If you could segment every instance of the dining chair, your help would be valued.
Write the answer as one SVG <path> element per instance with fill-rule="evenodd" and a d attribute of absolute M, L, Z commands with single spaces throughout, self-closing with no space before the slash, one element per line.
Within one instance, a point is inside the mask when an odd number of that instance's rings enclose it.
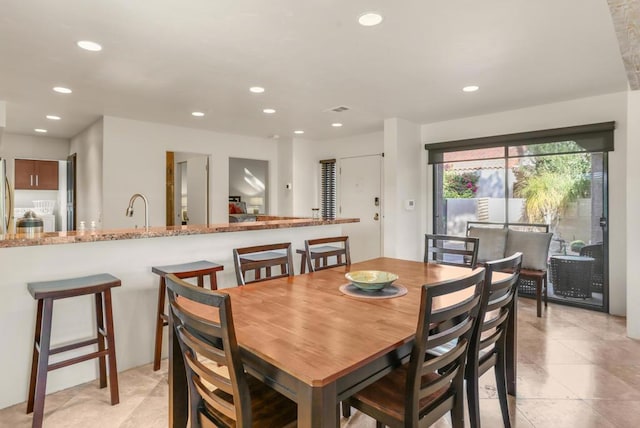
<path fill-rule="evenodd" d="M 291 243 L 280 243 L 232 249 L 237 282 L 241 285 L 283 277 L 294 276 Z M 245 274 L 249 271 L 254 271 L 254 278 L 250 281 Z M 279 275 L 275 273 L 271 269 L 279 267 L 280 271 Z M 265 269 L 265 276 L 262 275 L 262 269 Z"/>
<path fill-rule="evenodd" d="M 190 284 L 170 273 L 166 278 L 166 284 L 170 306 L 170 314 L 184 359 L 189 393 L 189 419 L 191 428 L 208 427 L 263 427 L 268 428 L 295 425 L 297 414 L 296 404 L 257 379 L 247 374 L 242 363 L 235 333 L 230 296 L 226 294 L 201 288 Z M 186 300 L 216 308 L 219 320 L 207 319 L 190 312 L 185 306 Z"/>
<path fill-rule="evenodd" d="M 451 412 L 452 427 L 457 428 L 464 426 L 464 370 L 467 353 L 478 315 L 486 270 L 479 268 L 466 277 L 423 286 L 421 292 L 420 308 L 414 343 L 411 352 L 409 362 L 395 369 L 387 375 L 343 401 L 346 406 L 351 406 L 376 419 L 378 428 L 383 426 L 396 427 L 408 427 L 429 426 L 448 412 Z M 455 341 L 455 345 L 438 357 L 428 357 L 427 352 L 431 349 Z M 453 298 L 452 294 L 465 290 L 468 296 L 462 301 L 456 299 L 450 303 L 446 301 Z M 434 326 L 447 326 L 436 330 Z"/>
<path fill-rule="evenodd" d="M 300 274 L 305 273 L 305 266 L 311 272 L 338 266 L 351 265 L 349 242 L 349 236 L 340 236 L 338 237 L 333 237 L 305 240 L 305 248 L 301 253 L 301 249 L 296 251 L 302 255 L 301 260 L 301 265 Z M 327 244 L 338 244 L 336 245 L 325 245 Z M 331 260 L 334 256 L 336 259 Z M 329 262 L 334 261 L 334 263 Z"/>
<path fill-rule="evenodd" d="M 475 268 L 477 264 L 479 242 L 479 238 L 457 236 L 443 235 L 425 234 L 425 243 L 424 262 L 434 262 L 439 264 L 443 264 L 466 267 Z"/>
<path fill-rule="evenodd" d="M 493 367 L 504 427 L 511 428 L 507 397 L 506 366 L 507 332 L 511 315 L 515 312 L 514 307 L 523 255 L 518 252 L 509 257 L 485 263 L 485 277 L 481 303 L 478 317 L 479 321 L 475 327 L 469 349 L 465 373 L 470 422 L 471 427 L 480 428 L 479 385 L 479 377 Z M 499 279 L 494 279 L 493 272 L 505 272 L 509 276 Z"/>

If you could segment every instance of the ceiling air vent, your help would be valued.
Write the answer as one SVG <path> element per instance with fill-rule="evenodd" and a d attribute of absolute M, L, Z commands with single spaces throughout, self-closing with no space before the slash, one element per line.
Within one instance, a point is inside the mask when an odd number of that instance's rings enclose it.
<path fill-rule="evenodd" d="M 324 111 L 328 112 L 332 111 L 333 112 L 339 113 L 344 112 L 350 110 L 350 108 L 346 106 L 339 106 L 331 108 L 330 108 Z"/>

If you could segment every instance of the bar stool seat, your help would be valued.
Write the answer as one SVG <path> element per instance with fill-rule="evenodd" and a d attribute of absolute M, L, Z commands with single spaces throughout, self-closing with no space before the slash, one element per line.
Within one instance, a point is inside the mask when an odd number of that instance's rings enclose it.
<path fill-rule="evenodd" d="M 59 280 L 28 283 L 28 290 L 37 302 L 36 324 L 27 409 L 27 413 L 34 413 L 32 427 L 41 427 L 43 422 L 47 375 L 49 371 L 99 357 L 100 388 L 107 387 L 107 356 L 109 365 L 109 380 L 111 400 L 112 405 L 119 404 L 119 398 L 112 308 L 111 288 L 121 286 L 121 280 L 107 273 Z M 97 337 L 52 349 L 50 344 L 54 300 L 79 296 L 93 294 L 95 298 L 97 329 Z M 99 350 L 54 363 L 50 365 L 48 356 L 96 344 Z"/>
<path fill-rule="evenodd" d="M 165 312 L 165 299 L 166 291 L 165 276 L 169 274 L 175 274 L 179 279 L 197 278 L 197 285 L 204 288 L 204 277 L 208 275 L 210 279 L 210 288 L 217 291 L 217 283 L 216 272 L 224 270 L 223 265 L 204 260 L 197 261 L 186 263 L 152 267 L 152 272 L 160 276 L 160 280 L 158 294 L 158 299 L 156 328 L 153 371 L 159 370 L 161 360 L 163 327 L 168 325 L 168 316 Z"/>

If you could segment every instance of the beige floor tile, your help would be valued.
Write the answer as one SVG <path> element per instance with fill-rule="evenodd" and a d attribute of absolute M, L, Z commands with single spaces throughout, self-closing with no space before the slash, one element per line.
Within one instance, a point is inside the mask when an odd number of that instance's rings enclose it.
<path fill-rule="evenodd" d="M 573 392 L 553 377 L 545 370 L 540 366 L 533 364 L 518 364 L 518 375 L 517 394 L 518 398 L 536 398 L 559 399 L 574 399 L 579 398 Z"/>
<path fill-rule="evenodd" d="M 640 357 L 639 355 L 637 364 L 625 365 L 614 364 L 608 363 L 602 367 L 612 374 L 637 390 L 640 391 Z"/>
<path fill-rule="evenodd" d="M 611 422 L 618 428 L 637 428 L 640 424 L 640 401 L 596 400 L 585 400 L 592 408 Z"/>
<path fill-rule="evenodd" d="M 582 400 L 559 400 L 523 399 L 518 401 L 517 408 L 530 423 L 536 428 L 614 428 L 615 426 L 604 417 L 598 413 L 590 406 Z"/>
<path fill-rule="evenodd" d="M 640 392 L 636 389 L 615 376 L 613 376 L 605 369 L 596 365 L 549 365 L 545 368 L 551 376 L 565 386 L 580 398 L 585 399 L 628 400 L 640 400 Z"/>
<path fill-rule="evenodd" d="M 518 354 L 522 356 L 519 361 L 523 362 L 521 358 L 525 358 L 530 362 L 542 366 L 549 364 L 587 364 L 591 362 L 585 357 L 576 352 L 560 340 L 531 340 L 523 340 L 518 342 Z"/>

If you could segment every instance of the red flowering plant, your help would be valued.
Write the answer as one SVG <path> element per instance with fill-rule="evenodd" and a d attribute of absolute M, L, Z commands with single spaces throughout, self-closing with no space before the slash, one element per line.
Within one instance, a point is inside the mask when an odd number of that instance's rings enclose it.
<path fill-rule="evenodd" d="M 477 171 L 471 172 L 459 172 L 448 170 L 444 172 L 444 181 L 443 185 L 444 189 L 444 198 L 474 198 L 478 189 L 479 174 Z"/>

